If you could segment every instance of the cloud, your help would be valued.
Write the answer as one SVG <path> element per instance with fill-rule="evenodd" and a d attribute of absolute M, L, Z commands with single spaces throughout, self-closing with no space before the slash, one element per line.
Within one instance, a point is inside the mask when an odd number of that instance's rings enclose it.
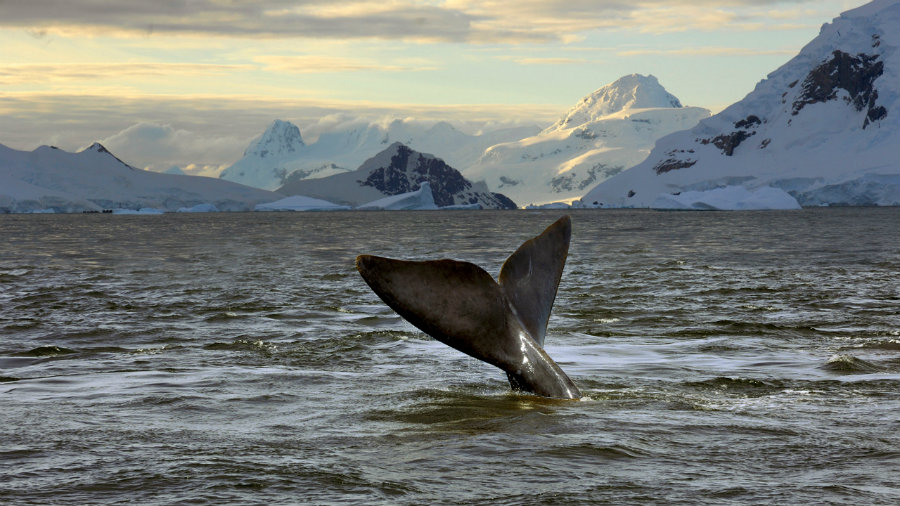
<path fill-rule="evenodd" d="M 624 30 L 657 33 L 691 30 L 754 29 L 769 27 L 774 17 L 796 25 L 797 16 L 809 10 L 782 8 L 806 4 L 822 9 L 812 0 L 640 0 L 633 2 L 621 0 L 446 0 L 439 2 L 424 0 L 360 0 L 341 2 L 326 0 L 263 0 L 232 2 L 209 0 L 150 2 L 142 0 L 30 0 L 4 3 L 0 26 L 24 28 L 35 34 L 59 33 L 95 36 L 100 33 L 123 35 L 179 34 L 210 35 L 244 38 L 385 39 L 439 42 L 509 42 L 574 41 L 580 38 L 579 34 L 595 30 Z"/>
<path fill-rule="evenodd" d="M 188 2 L 149 2 L 142 0 L 30 0 L 26 2 L 5 2 L 0 26 L 25 27 L 36 33 L 52 32 L 87 35 L 101 33 L 143 35 L 162 33 L 216 35 L 239 37 L 368 38 L 461 41 L 469 35 L 472 18 L 463 12 L 415 2 L 377 1 L 368 0 L 345 3 L 341 9 L 335 9 L 332 2 L 325 0 L 290 1 L 284 0 L 266 0 L 231 2 L 212 0 L 196 0 Z"/>
<path fill-rule="evenodd" d="M 217 175 L 229 160 L 235 160 L 240 156 L 242 148 L 248 144 L 249 139 L 226 135 L 202 135 L 188 130 L 175 128 L 170 125 L 140 122 L 99 141 L 120 158 L 145 169 L 157 171 L 165 171 L 174 165 L 187 169 L 194 175 Z"/>
<path fill-rule="evenodd" d="M 548 124 L 558 118 L 560 106 L 485 104 L 436 105 L 380 103 L 357 101 L 332 101 L 216 95 L 203 96 L 107 95 L 60 93 L 7 93 L 0 91 L 0 143 L 16 149 L 31 150 L 42 144 L 55 145 L 68 150 L 77 150 L 98 140 L 125 162 L 138 167 L 164 171 L 174 165 L 211 175 L 238 160 L 252 139 L 260 135 L 274 119 L 290 120 L 300 127 L 305 140 L 312 141 L 322 133 L 355 124 L 378 123 L 410 117 L 423 121 L 446 120 L 472 131 L 498 126 Z"/>
<path fill-rule="evenodd" d="M 94 80 L 106 80 L 133 77 L 143 78 L 152 77 L 169 77 L 176 75 L 191 77 L 250 70 L 255 68 L 250 65 L 236 65 L 181 63 L 114 63 L 108 64 L 86 63 L 67 63 L 63 64 L 13 64 L 0 67 L 0 85 L 17 85 L 37 83 L 45 84 L 49 83 Z"/>
<path fill-rule="evenodd" d="M 472 17 L 473 33 L 471 38 L 490 40 L 491 33 L 504 34 L 509 40 L 517 37 L 570 42 L 579 38 L 579 34 L 597 30 L 660 33 L 684 31 L 715 31 L 727 29 L 767 29 L 774 6 L 786 4 L 817 4 L 812 0 L 640 0 L 635 1 L 613 0 L 446 0 L 445 6 L 465 13 Z"/>
<path fill-rule="evenodd" d="M 760 50 L 747 48 L 725 47 L 688 47 L 686 48 L 664 49 L 634 49 L 617 51 L 616 54 L 620 56 L 659 55 L 684 56 L 747 56 L 770 55 L 785 55 L 792 56 L 796 54 L 796 50 L 792 49 L 774 50 Z"/>
<path fill-rule="evenodd" d="M 266 70 L 291 73 L 323 73 L 369 71 L 390 72 L 403 72 L 435 70 L 437 66 L 421 60 L 409 60 L 405 63 L 388 64 L 368 61 L 354 58 L 309 55 L 297 56 L 285 56 L 268 55 L 255 57 L 254 61 L 264 64 Z"/>
<path fill-rule="evenodd" d="M 511 57 L 507 58 L 503 58 L 522 65 L 582 65 L 592 63 L 590 60 L 578 58 L 558 57 Z"/>

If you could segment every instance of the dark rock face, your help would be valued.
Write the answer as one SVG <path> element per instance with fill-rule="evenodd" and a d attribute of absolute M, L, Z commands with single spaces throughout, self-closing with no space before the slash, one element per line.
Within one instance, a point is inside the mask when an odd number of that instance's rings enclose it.
<path fill-rule="evenodd" d="M 94 142 L 86 151 L 95 151 L 99 153 L 108 155 L 124 166 L 131 170 L 139 170 L 123 161 L 116 156 L 101 144 L 98 142 Z M 50 147 L 58 150 L 59 148 L 52 146 Z"/>
<path fill-rule="evenodd" d="M 690 156 L 695 152 L 692 148 L 687 150 L 681 149 L 673 149 L 666 153 L 668 158 L 657 163 L 653 168 L 654 172 L 659 175 L 672 171 L 690 167 L 696 164 L 697 161 Z"/>
<path fill-rule="evenodd" d="M 497 201 L 500 204 L 498 208 L 503 209 L 516 209 L 518 206 L 511 199 L 504 195 L 496 192 L 492 192 L 491 194 Z"/>
<path fill-rule="evenodd" d="M 750 115 L 746 118 L 734 123 L 735 128 L 749 128 L 755 125 L 760 125 L 761 121 L 759 117 L 755 115 Z"/>
<path fill-rule="evenodd" d="M 690 167 L 696 164 L 696 160 L 680 160 L 673 158 L 669 158 L 656 164 L 653 169 L 657 175 L 659 175 L 671 171 Z"/>
<path fill-rule="evenodd" d="M 738 130 L 728 134 L 723 134 L 711 139 L 705 139 L 701 140 L 702 145 L 711 143 L 721 150 L 727 156 L 732 156 L 735 149 L 745 140 L 757 132 L 747 132 L 742 130 Z"/>
<path fill-rule="evenodd" d="M 734 128 L 739 129 L 727 134 L 722 134 L 710 139 L 697 139 L 700 143 L 706 145 L 711 143 L 721 150 L 727 156 L 732 156 L 735 149 L 746 139 L 756 134 L 755 127 L 765 123 L 757 116 L 752 114 L 734 123 Z"/>
<path fill-rule="evenodd" d="M 844 99 L 853 105 L 857 111 L 867 110 L 863 128 L 873 121 L 878 121 L 887 115 L 886 108 L 876 105 L 878 94 L 872 83 L 883 74 L 884 65 L 877 55 L 872 56 L 861 54 L 854 56 L 836 49 L 831 58 L 811 71 L 802 83 L 802 94 L 792 103 L 792 115 L 796 115 L 807 105 L 836 99 L 838 90 L 843 89 L 850 95 Z"/>
<path fill-rule="evenodd" d="M 399 145 L 388 166 L 384 166 L 373 169 L 365 180 L 359 181 L 360 185 L 373 187 L 388 195 L 395 195 L 419 190 L 422 182 L 428 181 L 432 189 L 435 204 L 440 207 L 465 204 L 480 204 L 483 208 L 506 209 L 514 209 L 518 206 L 503 194 L 475 191 L 471 182 L 464 178 L 461 173 L 438 158 L 427 157 L 403 145 Z"/>

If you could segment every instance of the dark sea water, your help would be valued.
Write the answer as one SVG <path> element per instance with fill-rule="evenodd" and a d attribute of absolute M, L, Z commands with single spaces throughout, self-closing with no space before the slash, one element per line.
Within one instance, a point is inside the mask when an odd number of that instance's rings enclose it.
<path fill-rule="evenodd" d="M 0 504 L 370 504 L 397 505 L 666 504 L 900 504 L 900 208 L 665 214 L 649 211 L 573 211 L 573 243 L 547 336 L 547 350 L 587 396 L 579 401 L 554 401 L 511 392 L 503 372 L 431 340 L 392 313 L 368 288 L 354 269 L 354 257 L 362 253 L 418 259 L 449 257 L 478 263 L 495 276 L 506 256 L 561 215 L 551 211 L 189 214 L 153 216 L 67 215 L 0 215 Z"/>

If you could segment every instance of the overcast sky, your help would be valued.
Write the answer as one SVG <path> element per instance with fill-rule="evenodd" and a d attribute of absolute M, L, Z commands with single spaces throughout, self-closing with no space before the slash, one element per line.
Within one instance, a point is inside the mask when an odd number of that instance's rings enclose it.
<path fill-rule="evenodd" d="M 0 0 L 0 143 L 18 149 L 32 149 L 44 143 L 76 150 L 98 139 L 131 164 L 160 170 L 173 164 L 211 173 L 238 158 L 248 142 L 276 118 L 295 121 L 306 138 L 341 122 L 390 117 L 451 120 L 464 128 L 522 123 L 549 124 L 588 93 L 628 73 L 652 74 L 685 104 L 719 110 L 748 94 L 759 80 L 792 57 L 817 34 L 821 24 L 864 2 L 836 0 L 675 0 L 368 0 L 354 1 L 306 0 Z"/>

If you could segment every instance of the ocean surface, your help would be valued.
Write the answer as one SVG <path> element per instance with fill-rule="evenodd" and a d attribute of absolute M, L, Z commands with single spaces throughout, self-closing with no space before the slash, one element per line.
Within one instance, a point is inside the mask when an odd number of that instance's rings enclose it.
<path fill-rule="evenodd" d="M 475 262 L 495 276 L 507 255 L 562 215 L 559 211 L 503 211 L 169 214 L 157 216 L 79 215 L 4 215 L 0 225 L 0 504 L 374 504 L 379 505 L 688 504 L 900 504 L 900 208 L 844 208 L 770 212 L 573 211 L 573 241 L 548 332 L 546 349 L 587 396 L 580 401 L 556 401 L 511 392 L 503 372 L 434 341 L 399 318 L 371 292 L 354 269 L 355 255 L 366 253 L 413 259 L 453 258 Z"/>

